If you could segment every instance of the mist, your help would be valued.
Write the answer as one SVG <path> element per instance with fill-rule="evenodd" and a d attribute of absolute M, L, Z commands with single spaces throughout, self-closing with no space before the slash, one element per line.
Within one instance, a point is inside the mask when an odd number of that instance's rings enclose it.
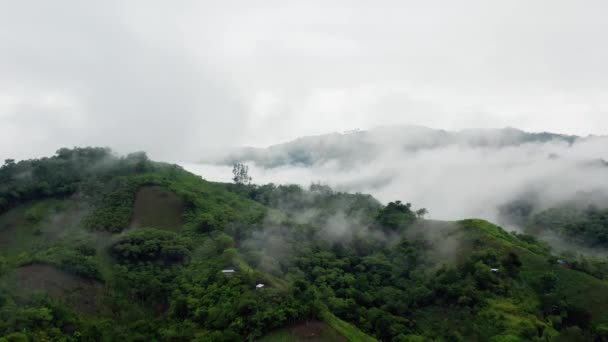
<path fill-rule="evenodd" d="M 606 193 L 605 172 L 598 160 L 607 158 L 606 138 L 581 138 L 573 144 L 562 140 L 495 146 L 438 143 L 435 136 L 423 131 L 406 133 L 426 148 L 403 148 L 400 125 L 418 125 L 449 130 L 514 126 L 524 130 L 583 135 L 608 133 L 608 48 L 604 41 L 606 2 L 593 0 L 583 5 L 567 1 L 489 3 L 477 0 L 424 2 L 382 0 L 373 4 L 362 1 L 331 4 L 314 0 L 304 4 L 274 1 L 263 4 L 237 0 L 219 4 L 186 0 L 178 5 L 152 1 L 109 1 L 91 6 L 68 0 L 44 3 L 27 0 L 0 4 L 0 160 L 37 158 L 51 155 L 60 147 L 107 146 L 121 154 L 145 150 L 152 159 L 176 162 L 210 180 L 231 181 L 230 165 L 216 160 L 242 146 L 267 146 L 299 137 L 377 126 L 389 127 L 371 138 L 372 149 L 344 142 L 330 158 L 314 159 L 308 165 L 269 165 L 259 160 L 237 159 L 249 164 L 254 183 L 325 183 L 340 191 L 370 193 L 384 203 L 399 199 L 428 209 L 433 219 L 476 217 L 497 220 L 497 207 L 506 202 L 533 193 L 540 207 L 548 206 L 581 192 Z M 336 139 L 330 138 L 304 148 L 312 153 Z M 489 131 L 483 139 L 502 141 Z M 204 159 L 208 165 L 195 164 Z"/>
<path fill-rule="evenodd" d="M 326 184 L 339 191 L 369 193 L 384 203 L 396 200 L 413 203 L 415 207 L 425 207 L 430 211 L 429 218 L 444 220 L 452 220 L 476 217 L 490 220 L 495 222 L 499 221 L 499 206 L 523 197 L 533 200 L 537 209 L 547 208 L 585 193 L 605 205 L 608 191 L 608 169 L 602 161 L 608 159 L 608 138 L 598 137 L 578 138 L 571 144 L 559 139 L 506 146 L 496 145 L 481 146 L 466 144 L 429 144 L 430 147 L 413 150 L 403 148 L 403 137 L 382 135 L 380 139 L 372 138 L 375 151 L 381 151 L 371 157 L 363 151 L 362 161 L 350 157 L 346 163 L 338 157 L 309 165 L 296 166 L 285 164 L 274 167 L 268 167 L 252 161 L 240 160 L 249 164 L 254 183 L 296 184 L 306 186 L 315 183 Z M 208 179 L 229 182 L 232 175 L 230 166 L 203 164 L 184 164 L 185 168 Z"/>

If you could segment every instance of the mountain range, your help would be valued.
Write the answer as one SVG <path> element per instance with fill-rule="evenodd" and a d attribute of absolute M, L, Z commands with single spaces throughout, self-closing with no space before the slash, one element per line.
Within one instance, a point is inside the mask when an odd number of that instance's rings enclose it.
<path fill-rule="evenodd" d="M 507 147 L 520 146 L 524 144 L 537 144 L 555 143 L 569 146 L 591 138 L 545 132 L 539 133 L 532 133 L 513 128 L 495 129 L 470 129 L 459 131 L 448 131 L 416 126 L 398 126 L 394 127 L 382 127 L 369 130 L 358 130 L 342 133 L 335 133 L 298 138 L 292 141 L 263 148 L 254 148 L 250 147 L 239 149 L 219 158 L 203 161 L 230 165 L 238 161 L 247 161 L 252 162 L 261 167 L 268 168 L 287 166 L 307 167 L 334 161 L 344 165 L 352 165 L 356 163 L 373 161 L 375 157 L 388 151 L 395 151 L 409 153 L 419 153 L 428 150 L 439 149 L 454 146 L 465 148 L 479 148 L 498 149 Z"/>

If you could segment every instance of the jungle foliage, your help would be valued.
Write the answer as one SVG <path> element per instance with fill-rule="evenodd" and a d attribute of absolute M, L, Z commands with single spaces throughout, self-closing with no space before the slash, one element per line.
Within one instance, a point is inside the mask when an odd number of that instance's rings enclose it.
<path fill-rule="evenodd" d="M 338 192 L 322 184 L 313 184 L 307 189 L 294 185 L 253 185 L 241 180 L 230 184 L 210 183 L 176 166 L 150 161 L 142 152 L 121 158 L 105 148 L 61 149 L 54 157 L 17 162 L 8 160 L 0 170 L 0 313 L 0 341 L 240 341 L 257 339 L 276 329 L 309 319 L 322 320 L 352 341 L 414 341 L 439 340 L 460 341 L 563 341 L 608 339 L 608 285 L 602 261 L 554 256 L 546 243 L 530 235 L 510 233 L 484 220 L 442 222 L 423 219 L 427 211 L 397 200 L 384 205 L 368 195 Z M 138 190 L 151 186 L 163 188 L 180 197 L 183 225 L 174 230 L 131 226 Z M 45 264 L 58 269 L 48 275 L 70 274 L 82 286 L 69 290 L 50 287 L 30 293 L 18 288 L 33 276 L 27 273 L 27 265 Z M 604 222 L 601 210 L 573 220 L 580 230 L 596 232 L 595 222 Z M 596 233 L 584 237 L 602 242 Z M 81 301 L 96 310 L 82 310 Z M 535 222 L 551 220 L 545 214 Z"/>

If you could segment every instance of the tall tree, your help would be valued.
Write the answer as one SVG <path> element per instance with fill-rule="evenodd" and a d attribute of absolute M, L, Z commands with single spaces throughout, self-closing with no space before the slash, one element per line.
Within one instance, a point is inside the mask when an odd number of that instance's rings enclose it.
<path fill-rule="evenodd" d="M 232 174 L 233 172 L 233 180 L 236 184 L 243 185 L 250 185 L 252 179 L 249 175 L 248 173 L 249 169 L 247 165 L 240 163 L 236 163 L 233 167 Z"/>

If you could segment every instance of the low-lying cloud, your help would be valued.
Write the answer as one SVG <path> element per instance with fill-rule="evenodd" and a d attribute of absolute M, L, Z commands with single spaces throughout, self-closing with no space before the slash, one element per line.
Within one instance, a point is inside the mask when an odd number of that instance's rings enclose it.
<path fill-rule="evenodd" d="M 537 208 L 548 207 L 573 198 L 582 192 L 599 195 L 608 193 L 608 168 L 604 160 L 608 160 L 608 137 L 594 137 L 575 140 L 572 144 L 561 139 L 504 146 L 478 146 L 467 144 L 455 144 L 441 145 L 417 150 L 403 149 L 398 140 L 385 138 L 376 141 L 379 153 L 371 158 L 345 164 L 337 159 L 299 166 L 285 165 L 274 167 L 263 167 L 252 161 L 242 160 L 250 165 L 250 173 L 255 183 L 296 184 L 307 186 L 313 183 L 322 183 L 342 191 L 369 193 L 383 202 L 398 200 L 413 203 L 415 207 L 426 207 L 430 212 L 430 217 L 436 219 L 456 219 L 476 217 L 497 221 L 498 217 L 498 206 L 533 193 Z M 194 164 L 187 164 L 186 168 L 211 180 L 230 181 L 231 171 L 229 166 Z"/>

